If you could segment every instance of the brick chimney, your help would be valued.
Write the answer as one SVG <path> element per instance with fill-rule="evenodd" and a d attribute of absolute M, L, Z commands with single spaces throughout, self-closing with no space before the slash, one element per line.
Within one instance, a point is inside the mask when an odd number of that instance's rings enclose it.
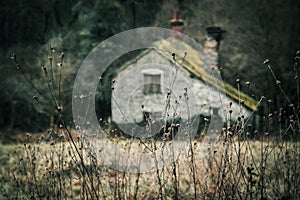
<path fill-rule="evenodd" d="M 204 44 L 204 48 L 205 66 L 209 69 L 218 69 L 219 65 L 219 51 L 220 43 L 222 38 L 222 34 L 226 32 L 219 27 L 215 26 L 210 26 L 206 28 L 206 34 Z"/>
<path fill-rule="evenodd" d="M 179 34 L 174 33 L 173 31 L 169 33 L 171 37 L 176 37 L 180 36 L 180 33 L 182 33 L 184 29 L 184 22 L 183 20 L 179 18 L 179 13 L 178 11 L 174 11 L 173 17 L 174 18 L 170 20 L 169 25 L 170 23 L 170 28 L 175 31 L 179 32 Z"/>

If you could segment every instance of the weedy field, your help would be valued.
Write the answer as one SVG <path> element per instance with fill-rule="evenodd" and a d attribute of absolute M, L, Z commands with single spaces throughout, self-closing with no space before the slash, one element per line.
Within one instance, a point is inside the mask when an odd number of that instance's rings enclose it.
<path fill-rule="evenodd" d="M 50 98 L 49 106 L 52 112 L 58 116 L 59 128 L 53 128 L 41 137 L 28 133 L 24 143 L 0 145 L 0 199 L 123 199 L 250 199 L 282 199 L 300 199 L 300 161 L 299 106 L 292 104 L 281 86 L 281 82 L 276 77 L 267 58 L 264 63 L 268 68 L 278 88 L 278 94 L 284 97 L 287 107 L 272 112 L 269 105 L 273 102 L 262 97 L 256 106 L 265 106 L 267 114 L 262 114 L 260 126 L 256 131 L 256 124 L 252 124 L 241 115 L 236 119 L 231 119 L 232 110 L 227 111 L 230 117 L 218 137 L 217 142 L 205 152 L 205 157 L 202 157 L 206 139 L 210 137 L 206 129 L 206 124 L 197 137 L 192 139 L 187 131 L 185 147 L 178 156 L 170 156 L 169 163 L 161 166 L 155 165 L 151 172 L 139 173 L 132 173 L 125 170 L 119 171 L 108 167 L 105 163 L 106 157 L 113 156 L 115 152 L 110 152 L 110 155 L 99 157 L 90 151 L 91 146 L 85 140 L 84 134 L 78 134 L 81 127 L 70 128 L 64 120 L 59 77 L 58 86 L 54 88 L 54 82 L 44 65 L 42 69 L 47 81 Z M 110 142 L 125 152 L 138 152 L 142 149 L 147 149 L 147 153 L 153 153 L 154 161 L 158 159 L 155 153 L 157 149 L 163 150 L 176 142 L 172 140 L 177 128 L 176 120 L 171 119 L 170 124 L 165 123 L 163 137 L 155 137 L 135 139 L 123 137 L 121 133 L 107 122 L 108 128 L 103 130 Z M 60 78 L 64 52 L 59 55 L 59 66 L 58 73 Z M 24 73 L 25 78 L 37 93 L 43 95 Z M 23 71 L 16 59 L 16 55 L 14 53 L 12 57 L 18 69 Z M 50 71 L 53 75 L 52 65 L 53 60 L 51 47 L 50 59 Z M 240 91 L 240 80 L 237 80 L 238 94 Z M 38 96 L 32 98 L 39 103 Z M 170 106 L 170 98 L 165 102 Z M 298 66 L 298 58 L 294 67 Z M 151 124 L 147 118 L 149 128 Z M 206 118 L 205 123 L 210 121 Z M 239 103 L 243 103 L 242 98 Z M 298 86 L 298 95 L 300 90 Z"/>
<path fill-rule="evenodd" d="M 121 172 L 105 167 L 102 161 L 91 155 L 83 148 L 80 139 L 74 136 L 74 144 L 62 131 L 59 139 L 55 138 L 51 132 L 33 142 L 29 133 L 27 136 L 28 142 L 21 144 L 1 145 L 0 150 L 1 173 L 0 182 L 1 186 L 0 199 L 299 199 L 300 195 L 299 185 L 300 181 L 300 143 L 287 139 L 281 139 L 257 132 L 253 133 L 252 138 L 248 137 L 243 139 L 238 135 L 233 135 L 229 130 L 223 130 L 223 134 L 211 150 L 204 158 L 200 158 L 202 141 L 199 139 L 193 140 L 191 146 L 181 153 L 178 159 L 174 159 L 171 163 L 159 169 L 146 173 L 137 173 Z M 133 150 L 141 143 L 137 140 L 123 139 L 119 138 L 110 138 L 118 146 L 128 150 L 130 145 Z M 163 143 L 161 140 L 155 143 Z M 290 134 L 290 138 L 295 137 Z"/>

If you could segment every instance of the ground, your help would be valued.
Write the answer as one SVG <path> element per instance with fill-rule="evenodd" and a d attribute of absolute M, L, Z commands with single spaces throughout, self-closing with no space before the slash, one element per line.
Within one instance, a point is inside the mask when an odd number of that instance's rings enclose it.
<path fill-rule="evenodd" d="M 260 139 L 242 139 L 237 136 L 230 136 L 230 134 L 224 134 L 204 158 L 200 159 L 202 140 L 196 139 L 187 144 L 187 150 L 182 152 L 178 159 L 161 169 L 139 174 L 123 172 L 107 168 L 99 159 L 94 159 L 82 146 L 82 142 L 74 136 L 74 144 L 67 136 L 59 140 L 47 135 L 32 142 L 2 145 L 0 146 L 1 178 L 1 190 L 0 195 L 1 199 L 28 199 L 32 198 L 39 199 L 117 199 L 190 199 L 194 198 L 199 199 L 216 198 L 227 199 L 259 199 L 263 197 L 274 199 L 284 198 L 295 199 L 299 198 L 300 193 L 298 185 L 300 184 L 299 155 L 300 142 L 296 142 L 280 140 L 264 134 Z M 128 151 L 138 151 L 139 146 L 154 143 L 159 147 L 163 144 L 169 144 L 170 141 L 157 141 L 151 140 L 142 142 L 138 140 L 131 140 L 124 138 L 111 138 L 112 142 L 118 147 Z M 32 136 L 27 134 L 28 141 L 32 141 Z"/>

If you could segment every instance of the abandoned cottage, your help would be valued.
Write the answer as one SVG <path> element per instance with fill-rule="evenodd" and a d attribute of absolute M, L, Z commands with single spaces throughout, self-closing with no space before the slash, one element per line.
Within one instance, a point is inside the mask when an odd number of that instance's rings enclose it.
<path fill-rule="evenodd" d="M 230 118 L 235 121 L 238 116 L 249 116 L 252 111 L 256 109 L 256 101 L 229 84 L 223 82 L 220 76 L 213 77 L 215 73 L 211 73 L 219 69 L 219 49 L 223 31 L 220 27 L 206 27 L 206 35 L 203 46 L 203 51 L 199 52 L 193 48 L 193 45 L 181 40 L 180 35 L 175 32 L 171 32 L 168 39 L 159 41 L 154 44 L 154 48 L 144 50 L 137 56 L 120 67 L 117 74 L 111 101 L 112 111 L 112 120 L 118 124 L 140 124 L 151 118 L 151 123 L 161 120 L 176 118 L 184 121 L 195 116 L 210 116 L 216 118 L 218 123 L 222 124 Z M 183 20 L 175 13 L 174 18 L 170 21 L 171 29 L 181 33 L 184 26 Z M 184 49 L 186 52 L 178 52 L 178 49 Z"/>

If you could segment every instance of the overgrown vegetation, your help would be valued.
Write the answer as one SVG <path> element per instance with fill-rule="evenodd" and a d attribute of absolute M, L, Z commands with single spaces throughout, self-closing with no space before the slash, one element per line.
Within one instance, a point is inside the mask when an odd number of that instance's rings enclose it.
<path fill-rule="evenodd" d="M 1 147 L 1 199 L 117 199 L 195 199 L 242 199 L 298 199 L 300 194 L 298 186 L 300 182 L 299 175 L 299 143 L 272 139 L 263 133 L 258 132 L 255 139 L 246 139 L 242 141 L 237 140 L 239 136 L 230 136 L 230 131 L 224 130 L 224 137 L 208 155 L 205 159 L 197 159 L 198 149 L 202 143 L 198 141 L 193 141 L 192 147 L 194 151 L 195 160 L 192 164 L 189 152 L 184 152 L 178 160 L 160 170 L 158 174 L 154 173 L 133 174 L 116 171 L 105 167 L 101 164 L 101 160 L 97 160 L 82 150 L 81 154 L 86 156 L 85 165 L 85 170 L 77 154 L 67 138 L 60 142 L 56 141 L 49 135 L 35 142 Z M 133 141 L 114 139 L 115 145 L 125 146 Z M 131 145 L 132 149 L 140 142 L 136 140 Z M 75 145 L 80 148 L 82 142 L 76 141 Z M 31 141 L 30 134 L 27 141 Z M 261 137 L 262 141 L 256 138 Z"/>
<path fill-rule="evenodd" d="M 50 85 L 46 85 L 50 93 L 49 106 L 56 109 L 59 127 L 50 129 L 47 133 L 34 140 L 31 134 L 27 134 L 27 140 L 23 144 L 9 145 L 1 147 L 1 199 L 139 199 L 143 198 L 150 199 L 298 199 L 300 195 L 299 185 L 300 179 L 298 166 L 300 162 L 299 127 L 299 110 L 286 95 L 280 81 L 276 77 L 269 60 L 265 60 L 264 64 L 277 85 L 279 94 L 284 96 L 290 107 L 290 111 L 282 109 L 277 112 L 270 111 L 263 119 L 262 131 L 255 130 L 242 115 L 234 120 L 228 121 L 227 126 L 223 128 L 219 140 L 204 158 L 201 158 L 203 141 L 209 134 L 204 127 L 201 138 L 195 139 L 190 138 L 190 132 L 186 132 L 188 148 L 177 157 L 173 155 L 171 163 L 162 167 L 157 166 L 153 173 L 133 173 L 115 170 L 107 167 L 102 160 L 89 150 L 90 146 L 84 141 L 79 132 L 80 127 L 74 130 L 64 121 L 61 102 L 59 97 L 61 88 L 59 78 L 57 87 L 53 87 L 55 79 L 50 76 L 57 70 L 51 69 L 54 49 L 50 46 L 49 57 L 49 67 L 43 66 L 42 71 L 45 75 Z M 172 123 L 172 117 L 168 119 L 169 124 L 163 131 L 163 137 L 153 137 L 145 139 L 120 137 L 116 129 L 109 127 L 103 131 L 114 145 L 128 152 L 138 152 L 141 147 L 156 156 L 156 150 L 165 148 L 176 141 L 171 141 L 179 125 Z M 258 105 L 266 104 L 269 109 L 273 102 L 262 97 Z M 11 54 L 17 68 L 22 71 L 22 65 L 17 62 L 17 54 Z M 64 52 L 58 56 L 59 68 L 63 66 Z M 47 100 L 47 95 L 41 94 L 31 81 L 25 77 L 31 86 Z M 299 63 L 299 51 L 295 58 L 295 68 Z M 42 98 L 32 97 L 39 103 Z M 188 101 L 188 88 L 184 97 Z M 167 98 L 167 103 L 171 103 L 171 98 Z M 55 74 L 58 78 L 61 73 Z M 229 109 L 227 114 L 232 115 Z M 206 119 L 205 124 L 210 123 Z M 152 123 L 148 123 L 149 128 Z"/>
<path fill-rule="evenodd" d="M 146 15 L 157 16 L 142 22 L 139 17 L 150 3 L 131 1 L 112 1 L 106 2 L 74 1 L 67 5 L 55 1 L 45 4 L 33 1 L 25 2 L 21 4 L 14 2 L 1 6 L 3 13 L 11 12 L 7 8 L 13 8 L 14 18 L 20 20 L 10 25 L 4 16 L 5 30 L 0 39 L 5 42 L 2 52 L 12 47 L 16 49 L 11 56 L 16 68 L 4 68 L 1 64 L 1 77 L 4 81 L 0 89 L 4 95 L 0 102 L 1 108 L 0 124 L 3 131 L 18 129 L 43 132 L 40 134 L 23 134 L 22 143 L 0 145 L 0 199 L 251 199 L 300 199 L 300 174 L 299 167 L 300 159 L 299 84 L 298 75 L 300 55 L 299 50 L 294 57 L 294 65 L 289 65 L 286 58 L 290 51 L 296 48 L 286 37 L 279 37 L 282 31 L 269 31 L 282 29 L 283 21 L 278 22 L 278 26 L 269 24 L 273 15 L 276 20 L 282 16 L 272 11 L 264 12 L 270 5 L 259 1 L 240 3 L 246 6 L 252 19 L 240 29 L 230 24 L 231 12 L 238 16 L 241 11 L 238 3 L 234 4 L 237 8 L 226 9 L 232 4 L 215 1 L 202 2 L 196 5 L 194 10 L 191 1 L 176 1 L 175 7 L 183 10 L 182 15 L 191 22 L 187 27 L 200 41 L 201 36 L 192 27 L 202 28 L 208 24 L 220 23 L 230 33 L 230 27 L 233 32 L 227 36 L 228 43 L 224 45 L 224 77 L 231 82 L 239 78 L 234 84 L 241 90 L 251 87 L 251 91 L 257 96 L 261 94 L 266 95 L 257 99 L 262 110 L 259 130 L 242 116 L 227 121 L 217 142 L 205 157 L 201 158 L 203 141 L 207 135 L 208 118 L 203 118 L 201 136 L 196 139 L 186 138 L 188 143 L 186 151 L 182 151 L 179 157 L 173 156 L 169 165 L 158 167 L 151 173 L 132 173 L 120 171 L 109 168 L 91 152 L 79 133 L 80 127 L 73 127 L 69 98 L 76 68 L 82 57 L 99 41 L 120 31 L 137 26 L 153 24 L 165 24 L 166 14 L 163 18 L 160 14 L 170 10 L 174 3 L 165 3 L 157 10 L 161 2 L 151 4 L 151 11 Z M 147 139 L 125 138 L 105 117 L 99 121 L 105 128 L 103 132 L 113 144 L 127 152 L 134 152 L 142 149 L 154 154 L 157 148 L 163 149 L 173 143 L 172 139 L 180 124 L 170 118 L 161 133 L 161 137 L 152 137 Z M 106 103 L 110 96 L 105 96 L 111 89 L 113 71 L 108 71 L 102 81 L 98 98 Z M 44 18 L 31 30 L 36 30 L 34 35 L 28 33 L 22 24 L 28 23 L 25 17 L 34 10 L 35 16 L 41 13 Z M 289 2 L 282 5 L 280 1 L 274 1 L 274 8 L 282 7 L 283 12 L 288 8 L 294 7 L 289 17 L 298 16 L 299 6 Z M 242 30 L 249 30 L 254 27 L 258 28 L 249 39 L 236 38 L 236 33 Z M 249 41 L 255 41 L 257 32 L 259 38 L 267 32 L 267 39 L 257 40 L 253 47 L 239 48 Z M 271 61 L 267 59 L 263 64 L 258 64 L 266 54 L 272 54 Z M 13 35 L 20 43 L 20 47 L 7 35 L 15 30 Z M 279 52 L 277 47 L 285 41 L 287 46 Z M 203 19 L 203 24 L 196 26 L 194 20 Z M 80 37 L 69 33 L 67 28 L 79 33 Z M 62 36 L 56 36 L 55 31 L 63 29 Z M 296 28 L 292 19 L 286 26 Z M 45 59 L 42 53 L 46 48 L 49 53 Z M 8 138 L 4 133 L 1 137 L 1 142 Z M 42 49 L 38 44 L 30 44 L 38 41 L 43 45 Z M 55 38 L 50 41 L 51 45 L 45 44 L 49 38 Z M 60 48 L 56 44 L 62 41 L 64 45 Z M 30 43 L 28 48 L 24 48 L 25 41 Z M 34 18 L 26 18 L 30 22 L 35 23 Z M 240 66 L 239 75 L 234 71 Z M 210 18 L 210 13 L 211 9 L 215 16 Z M 247 16 L 243 16 L 243 22 L 247 20 Z M 234 40 L 238 40 L 236 45 L 232 45 Z M 201 13 L 195 8 L 201 8 Z M 226 16 L 222 21 L 220 16 Z M 22 35 L 17 32 L 27 32 Z M 45 133 L 45 127 L 50 128 Z M 51 8 L 55 11 L 53 16 Z M 231 115 L 229 109 L 227 115 Z"/>

